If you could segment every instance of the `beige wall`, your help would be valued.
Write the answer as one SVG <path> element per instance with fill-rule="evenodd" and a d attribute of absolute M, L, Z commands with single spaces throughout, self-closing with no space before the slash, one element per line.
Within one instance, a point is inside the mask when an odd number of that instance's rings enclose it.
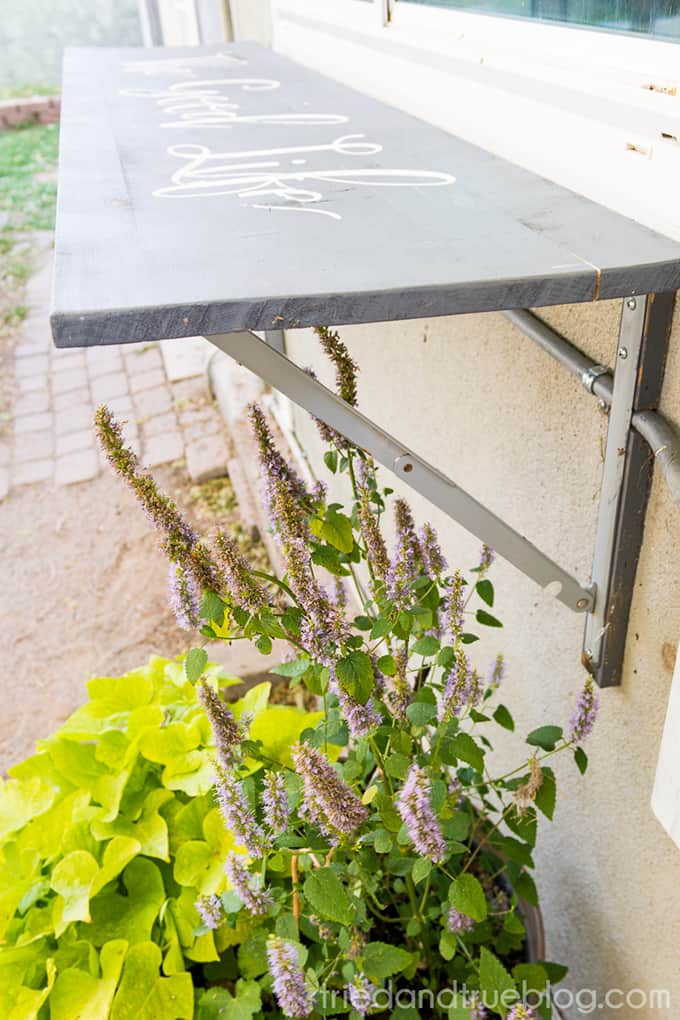
<path fill-rule="evenodd" d="M 538 850 L 538 880 L 547 925 L 549 956 L 570 965 L 574 988 L 671 988 L 675 1005 L 671 1011 L 616 1011 L 612 1017 L 673 1020 L 680 1014 L 680 853 L 652 815 L 649 803 L 680 623 L 680 579 L 678 575 L 680 516 L 658 474 L 654 485 L 632 616 L 623 687 L 602 692 L 600 721 L 589 743 L 590 771 L 583 780 L 567 758 L 558 766 L 559 806 L 554 826 L 544 823 Z M 497 314 L 344 329 L 340 331 L 361 367 L 360 408 L 468 489 L 582 579 L 589 574 L 606 419 L 579 385 Z M 548 721 L 565 725 L 584 675 L 579 663 L 582 622 L 511 567 L 499 561 L 494 568 L 498 613 L 506 627 L 473 647 L 483 668 L 499 649 L 506 655 L 508 667 L 505 696 L 517 719 L 519 734 Z M 557 308 L 542 312 L 547 320 L 568 333 L 595 361 L 613 362 L 618 312 L 614 302 L 595 307 Z M 468 567 L 477 562 L 478 542 L 386 472 L 393 485 L 408 495 L 418 516 L 436 523 L 450 564 Z M 680 320 L 678 316 L 664 395 L 664 412 L 680 423 Z M 321 377 L 330 380 L 311 334 L 288 333 L 289 353 L 300 365 L 315 364 Z M 317 464 L 317 435 L 305 414 L 296 413 L 297 431 Z M 523 751 L 510 736 L 501 750 L 501 765 L 516 763 Z"/>
<path fill-rule="evenodd" d="M 598 1010 L 596 1015 L 631 1020 L 676 1020 L 680 1013 L 680 853 L 651 813 L 650 797 L 680 626 L 680 514 L 657 471 L 654 483 L 632 614 L 622 687 L 601 692 L 601 718 L 588 746 L 592 768 L 583 780 L 569 759 L 558 768 L 560 795 L 555 825 L 543 824 L 538 855 L 538 878 L 546 922 L 550 957 L 569 964 L 573 988 L 671 989 L 672 1009 Z M 340 332 L 361 367 L 360 404 L 362 410 L 473 493 L 581 579 L 589 577 L 606 421 L 595 400 L 498 314 L 344 328 Z M 579 662 L 583 621 L 544 594 L 510 566 L 500 562 L 494 567 L 498 610 L 506 628 L 473 648 L 485 666 L 499 648 L 507 657 L 506 697 L 516 716 L 520 734 L 546 721 L 567 725 L 571 706 L 585 676 Z M 597 361 L 613 365 L 619 313 L 618 302 L 541 310 L 542 315 Z M 410 493 L 416 514 L 437 524 L 450 563 L 464 567 L 475 564 L 479 543 L 422 499 Z M 327 72 L 355 84 L 343 61 L 343 45 L 295 46 L 295 36 L 284 31 L 274 45 L 305 63 L 325 62 Z M 662 402 L 662 412 L 680 426 L 680 317 L 677 313 Z M 310 333 L 298 330 L 287 334 L 289 354 L 302 365 L 314 364 L 323 379 L 330 379 Z M 295 414 L 297 432 L 317 463 L 318 438 L 306 414 Z M 509 736 L 498 753 L 503 763 L 515 763 L 521 751 Z M 386 90 L 375 69 L 375 93 Z M 569 1020 L 586 1014 L 573 1009 Z M 456 130 L 454 106 L 449 125 Z"/>

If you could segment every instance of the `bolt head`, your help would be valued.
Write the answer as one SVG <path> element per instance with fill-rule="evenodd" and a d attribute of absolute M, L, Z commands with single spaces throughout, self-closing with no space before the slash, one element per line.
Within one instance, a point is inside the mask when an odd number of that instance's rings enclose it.
<path fill-rule="evenodd" d="M 408 473 L 412 472 L 413 468 L 413 466 L 412 462 L 408 461 L 406 461 L 402 466 L 402 470 L 404 473 Z"/>
<path fill-rule="evenodd" d="M 576 607 L 579 609 L 583 609 L 587 607 L 589 603 L 588 599 L 583 597 L 577 600 Z"/>
<path fill-rule="evenodd" d="M 636 306 L 637 308 L 637 303 L 635 298 L 629 298 L 627 301 L 627 307 L 631 310 L 635 310 Z"/>
<path fill-rule="evenodd" d="M 621 347 L 618 351 L 618 356 L 623 360 L 625 360 L 628 356 L 628 352 L 627 348 L 623 347 Z"/>

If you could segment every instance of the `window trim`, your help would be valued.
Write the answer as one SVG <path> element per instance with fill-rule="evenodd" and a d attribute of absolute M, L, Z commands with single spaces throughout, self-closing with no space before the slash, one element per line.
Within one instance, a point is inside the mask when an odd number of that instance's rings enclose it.
<path fill-rule="evenodd" d="M 407 43 L 422 50 L 479 60 L 496 59 L 503 53 L 506 61 L 520 57 L 523 65 L 552 68 L 555 61 L 573 74 L 601 73 L 603 64 L 609 72 L 619 72 L 625 76 L 644 74 L 652 84 L 680 87 L 680 43 L 629 33 L 618 33 L 571 24 L 525 19 L 496 14 L 482 14 L 436 7 L 405 0 L 274 0 L 272 4 L 274 17 L 303 16 L 318 22 L 320 29 L 334 25 L 364 33 L 375 42 L 381 39 Z"/>
<path fill-rule="evenodd" d="M 274 48 L 327 75 L 427 121 L 670 236 L 680 239 L 680 209 L 676 199 L 680 162 L 680 94 L 673 96 L 642 87 L 649 84 L 680 87 L 679 44 L 560 25 L 528 22 L 436 8 L 400 0 L 392 1 L 392 17 L 385 23 L 383 0 L 273 0 Z"/>
<path fill-rule="evenodd" d="M 436 37 L 439 33 L 455 33 L 462 40 L 466 38 L 479 46 L 491 43 L 527 51 L 542 50 L 559 57 L 564 57 L 564 44 L 567 39 L 578 48 L 580 66 L 583 59 L 607 59 L 624 68 L 655 69 L 657 73 L 680 78 L 680 43 L 658 37 L 630 32 L 617 32 L 602 28 L 549 20 L 537 20 L 498 13 L 484 13 L 455 10 L 418 3 L 413 0 L 390 0 L 389 26 L 410 32 L 417 31 Z"/>

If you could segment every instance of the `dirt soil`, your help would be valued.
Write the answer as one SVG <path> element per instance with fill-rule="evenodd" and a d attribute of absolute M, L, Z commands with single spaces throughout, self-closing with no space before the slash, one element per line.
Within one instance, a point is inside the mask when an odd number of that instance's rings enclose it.
<path fill-rule="evenodd" d="M 192 645 L 192 635 L 178 628 L 166 602 L 167 564 L 150 524 L 122 482 L 108 471 L 86 484 L 64 487 L 37 485 L 15 490 L 0 505 L 0 667 L 3 681 L 0 687 L 0 772 L 32 752 L 35 740 L 46 736 L 86 698 L 86 679 L 96 675 L 116 675 L 145 662 L 152 653 L 172 658 Z M 218 523 L 233 527 L 238 525 L 238 513 L 228 480 L 191 489 L 181 468 L 155 470 L 160 486 L 174 496 L 203 535 Z M 221 647 L 218 657 L 236 676 L 254 671 L 253 664 L 240 661 L 241 649 Z M 265 671 L 269 660 L 255 659 L 257 669 Z M 261 545 L 251 550 L 263 565 Z"/>

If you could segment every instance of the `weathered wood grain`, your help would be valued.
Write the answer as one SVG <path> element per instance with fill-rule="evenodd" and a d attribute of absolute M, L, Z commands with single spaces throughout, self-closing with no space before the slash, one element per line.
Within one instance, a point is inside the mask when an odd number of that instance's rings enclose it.
<path fill-rule="evenodd" d="M 253 43 L 195 49 L 67 51 L 65 63 L 52 329 L 58 346 L 78 346 L 259 329 L 377 321 L 574 302 L 680 287 L 680 245 L 434 127 L 325 78 Z"/>

